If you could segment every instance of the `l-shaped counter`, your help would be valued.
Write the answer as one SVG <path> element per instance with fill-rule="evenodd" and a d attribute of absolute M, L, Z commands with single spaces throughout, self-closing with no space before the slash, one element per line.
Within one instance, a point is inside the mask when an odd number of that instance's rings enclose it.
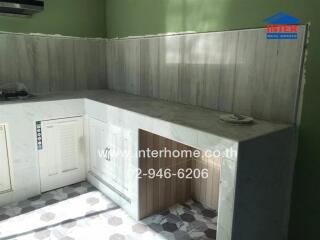
<path fill-rule="evenodd" d="M 137 96 L 108 90 L 93 90 L 86 91 L 51 93 L 38 95 L 34 98 L 22 101 L 0 102 L 0 123 L 6 124 L 8 128 L 8 138 L 13 177 L 13 191 L 2 195 L 0 204 L 22 200 L 40 194 L 39 165 L 36 132 L 36 122 L 48 120 L 76 117 L 84 117 L 84 140 L 85 158 L 87 162 L 86 179 L 121 206 L 135 219 L 139 219 L 139 182 L 136 174 L 139 167 L 139 158 L 134 155 L 130 161 L 128 191 L 123 195 L 95 176 L 90 169 L 90 158 L 88 142 L 90 119 L 113 124 L 130 131 L 132 149 L 138 150 L 139 146 L 138 135 L 139 129 L 147 131 L 201 150 L 218 150 L 222 152 L 226 149 L 232 149 L 238 154 L 233 157 L 221 156 L 221 164 L 218 229 L 217 240 L 233 239 L 246 233 L 247 239 L 263 239 L 263 232 L 271 230 L 275 232 L 275 240 L 281 235 L 285 234 L 288 222 L 291 185 L 295 157 L 296 129 L 293 125 L 273 123 L 256 119 L 254 124 L 242 126 L 225 123 L 219 120 L 219 116 L 224 113 L 208 109 L 150 98 Z M 252 228 L 252 224 L 256 224 L 259 228 L 249 236 L 247 232 Z"/>

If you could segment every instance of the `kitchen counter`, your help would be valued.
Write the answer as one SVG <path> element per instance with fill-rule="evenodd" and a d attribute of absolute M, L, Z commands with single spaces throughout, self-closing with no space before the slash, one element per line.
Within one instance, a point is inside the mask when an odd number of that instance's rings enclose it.
<path fill-rule="evenodd" d="M 98 135 L 90 135 L 96 131 L 122 137 L 123 142 L 116 144 L 129 146 L 129 151 L 137 153 L 140 147 L 140 129 L 203 151 L 213 150 L 215 159 L 220 160 L 216 167 L 220 168 L 219 193 L 219 203 L 218 210 L 219 214 L 218 229 L 219 239 L 231 239 L 231 235 L 236 234 L 244 229 L 248 232 L 252 224 L 252 218 L 258 211 L 263 233 L 269 231 L 270 223 L 275 223 L 274 228 L 283 231 L 285 224 L 279 225 L 279 219 L 285 219 L 288 215 L 288 200 L 291 193 L 291 181 L 295 158 L 296 136 L 295 125 L 280 124 L 257 120 L 253 125 L 242 126 L 225 123 L 219 120 L 219 116 L 225 113 L 204 108 L 133 95 L 107 90 L 66 92 L 42 94 L 32 99 L 22 101 L 0 102 L 0 122 L 7 124 L 8 133 L 12 155 L 14 183 L 14 191 L 6 194 L 2 198 L 0 205 L 8 202 L 24 200 L 40 194 L 41 184 L 39 177 L 39 153 L 37 149 L 36 122 L 57 119 L 71 118 L 84 116 L 84 146 L 83 151 L 86 161 L 91 162 L 90 146 L 104 149 L 106 142 Z M 137 170 L 141 165 L 137 154 L 130 154 L 126 159 L 127 165 L 130 170 L 126 176 L 127 182 L 127 191 L 121 195 L 97 178 L 94 172 L 88 171 L 87 178 L 90 182 L 124 209 L 132 218 L 139 219 L 140 207 L 144 205 L 139 200 L 139 180 L 136 176 Z M 89 142 L 92 138 L 102 142 L 97 144 Z"/>
<path fill-rule="evenodd" d="M 204 108 L 177 103 L 174 103 L 152 98 L 136 96 L 134 95 L 107 90 L 87 90 L 89 91 L 62 92 L 43 94 L 38 95 L 34 98 L 26 100 L 16 101 L 0 102 L 0 106 L 11 104 L 23 104 L 37 102 L 76 99 L 87 99 L 110 105 L 122 109 L 151 117 L 194 129 L 239 142 L 251 139 L 277 131 L 292 127 L 294 125 L 273 123 L 256 119 L 253 125 L 235 125 L 223 122 L 219 120 L 219 116 L 225 113 Z"/>

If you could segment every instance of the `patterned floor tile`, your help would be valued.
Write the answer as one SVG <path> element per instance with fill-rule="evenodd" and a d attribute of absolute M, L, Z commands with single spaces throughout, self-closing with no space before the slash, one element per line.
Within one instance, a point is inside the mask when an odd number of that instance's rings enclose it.
<path fill-rule="evenodd" d="M 216 238 L 217 214 L 216 210 L 209 209 L 204 206 L 200 203 L 190 200 L 183 204 L 178 204 L 160 213 L 147 218 L 142 221 L 152 229 L 167 238 L 178 240 L 187 239 L 196 239 L 207 240 Z"/>
<path fill-rule="evenodd" d="M 147 240 L 151 239 L 160 240 L 207 240 L 216 238 L 217 212 L 205 207 L 200 203 L 195 202 L 191 200 L 182 205 L 178 204 L 158 214 L 149 217 L 139 222 L 135 221 L 122 209 L 87 182 L 83 182 L 45 193 L 41 195 L 33 197 L 21 202 L 8 205 L 0 208 L 0 239 L 8 237 L 13 240 L 30 240 L 34 239 L 45 240 L 82 240 L 93 239 L 98 240 L 102 239 L 117 240 Z"/>
<path fill-rule="evenodd" d="M 0 221 L 7 219 L 6 216 L 13 217 L 33 211 L 37 209 L 57 203 L 92 191 L 97 190 L 93 186 L 86 182 L 82 182 L 59 189 L 44 193 L 40 195 L 32 197 L 26 200 L 8 205 L 0 208 Z"/>

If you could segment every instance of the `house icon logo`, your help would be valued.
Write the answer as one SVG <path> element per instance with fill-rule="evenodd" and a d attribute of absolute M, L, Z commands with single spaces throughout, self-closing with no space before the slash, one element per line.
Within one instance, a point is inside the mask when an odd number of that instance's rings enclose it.
<path fill-rule="evenodd" d="M 278 13 L 264 20 L 265 23 L 267 24 L 266 29 L 266 37 L 271 40 L 274 39 L 297 39 L 298 35 L 298 25 L 300 22 L 300 20 L 294 17 L 293 17 L 281 12 Z"/>

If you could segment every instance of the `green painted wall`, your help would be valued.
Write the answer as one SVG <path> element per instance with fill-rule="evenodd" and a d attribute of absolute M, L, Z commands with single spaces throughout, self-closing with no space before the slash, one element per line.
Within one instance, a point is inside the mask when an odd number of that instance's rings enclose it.
<path fill-rule="evenodd" d="M 21 18 L 0 16 L 0 31 L 19 32 L 28 33 L 32 32 L 33 33 L 60 34 L 70 36 L 93 37 L 105 37 L 105 0 L 45 0 L 45 10 L 42 12 L 34 15 L 30 18 Z"/>
<path fill-rule="evenodd" d="M 319 110 L 320 94 L 320 72 L 319 68 L 320 60 L 320 0 L 314 0 L 197 0 L 106 0 L 106 8 L 107 37 L 119 37 L 181 31 L 215 31 L 231 29 L 259 27 L 263 26 L 263 19 L 277 12 L 282 11 L 299 18 L 305 23 L 311 22 L 311 34 L 308 57 L 305 93 L 299 143 L 299 154 L 296 166 L 292 202 L 292 211 L 290 227 L 290 239 L 305 240 L 319 239 L 320 229 L 319 225 L 320 213 L 320 146 L 320 114 Z"/>
<path fill-rule="evenodd" d="M 304 23 L 311 22 L 311 34 L 308 57 L 305 93 L 299 143 L 299 154 L 296 167 L 292 203 L 292 212 L 290 228 L 290 239 L 305 240 L 317 239 L 320 233 L 319 223 L 320 215 L 320 157 L 320 126 L 320 114 L 318 110 L 318 105 L 320 101 L 320 74 L 318 67 L 320 60 L 320 25 L 320 0 L 314 0 L 214 0 L 105 0 L 90 0 L 45 0 L 47 10 L 28 19 L 7 17 L 0 17 L 0 31 L 21 32 L 32 32 L 92 37 L 116 37 L 185 31 L 217 31 L 231 29 L 259 27 L 263 26 L 263 19 L 279 11 L 283 11 L 301 19 Z"/>

